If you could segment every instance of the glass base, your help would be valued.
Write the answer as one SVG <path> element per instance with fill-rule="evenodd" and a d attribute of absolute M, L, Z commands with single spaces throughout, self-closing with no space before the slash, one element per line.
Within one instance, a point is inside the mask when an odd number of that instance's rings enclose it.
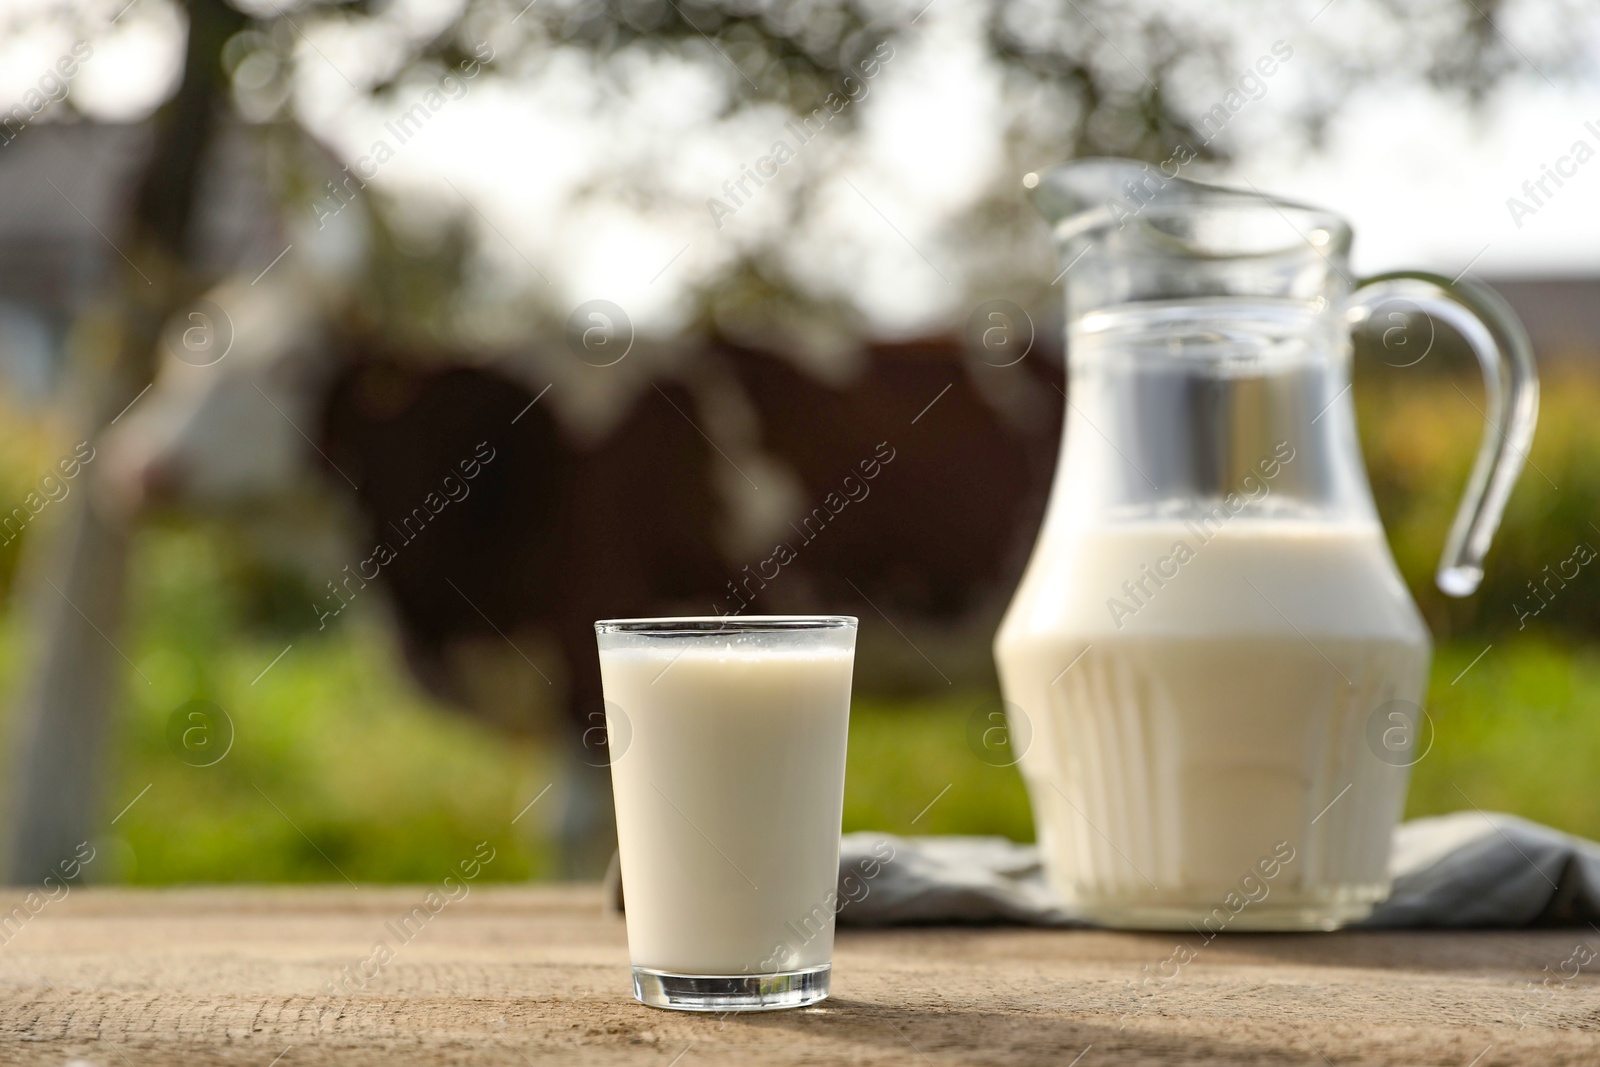
<path fill-rule="evenodd" d="M 632 968 L 633 989 L 636 999 L 650 1007 L 705 1012 L 763 1011 L 802 1007 L 819 1002 L 829 996 L 831 968 L 829 964 L 796 971 L 761 975 L 685 975 L 636 966 Z"/>

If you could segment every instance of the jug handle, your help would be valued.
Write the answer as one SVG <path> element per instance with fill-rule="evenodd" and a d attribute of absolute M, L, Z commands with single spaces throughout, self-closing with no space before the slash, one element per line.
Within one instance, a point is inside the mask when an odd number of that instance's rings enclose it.
<path fill-rule="evenodd" d="M 1425 272 L 1405 271 L 1374 276 L 1358 283 L 1347 305 L 1347 319 L 1353 330 L 1367 323 L 1381 307 L 1394 303 L 1411 304 L 1431 320 L 1436 318 L 1455 328 L 1476 354 L 1483 374 L 1488 412 L 1484 416 L 1487 425 L 1464 497 L 1454 518 L 1436 574 L 1437 586 L 1448 596 L 1465 597 L 1476 591 L 1482 579 L 1484 560 L 1533 440 L 1538 410 L 1538 383 L 1530 341 L 1522 325 L 1506 301 L 1485 285 L 1466 279 L 1454 281 Z"/>

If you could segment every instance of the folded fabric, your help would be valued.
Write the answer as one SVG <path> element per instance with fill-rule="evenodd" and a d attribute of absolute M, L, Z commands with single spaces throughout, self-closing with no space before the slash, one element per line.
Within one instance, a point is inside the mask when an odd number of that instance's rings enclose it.
<path fill-rule="evenodd" d="M 1600 845 L 1511 815 L 1473 811 L 1415 820 L 1397 827 L 1390 860 L 1393 892 L 1360 926 L 1394 928 L 1580 925 L 1600 921 Z M 844 835 L 841 853 L 838 922 L 847 926 L 947 923 L 1005 923 L 1048 926 L 1083 925 L 1050 890 L 1036 846 L 997 837 L 901 837 L 868 831 Z"/>

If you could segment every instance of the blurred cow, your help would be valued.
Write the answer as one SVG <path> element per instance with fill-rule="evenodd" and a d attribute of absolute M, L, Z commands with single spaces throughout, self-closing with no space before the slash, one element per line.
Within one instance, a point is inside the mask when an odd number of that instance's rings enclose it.
<path fill-rule="evenodd" d="M 1062 409 L 1059 363 L 1037 356 L 1006 368 L 983 365 L 953 342 L 871 346 L 847 380 L 826 382 L 779 355 L 713 342 L 678 358 L 669 371 L 639 374 L 599 426 L 578 426 L 528 373 L 536 360 L 406 349 L 374 333 L 331 333 L 287 303 L 302 299 L 287 279 L 276 288 L 226 289 L 213 299 L 234 318 L 233 350 L 209 367 L 175 356 L 106 448 L 111 493 L 128 507 L 177 506 L 296 524 L 322 599 L 307 609 L 320 629 L 381 589 L 412 673 L 431 693 L 514 731 L 554 727 L 570 760 L 561 832 L 569 873 L 592 873 L 611 852 L 610 806 L 600 688 L 592 625 L 600 617 L 817 611 L 850 612 L 863 616 L 863 675 L 899 645 L 925 685 L 988 670 L 987 636 L 1018 574 L 1043 509 Z M 961 645 L 936 646 L 928 633 L 973 619 Z M 569 361 L 579 377 L 623 373 Z M 309 515 L 354 516 L 313 525 Z"/>

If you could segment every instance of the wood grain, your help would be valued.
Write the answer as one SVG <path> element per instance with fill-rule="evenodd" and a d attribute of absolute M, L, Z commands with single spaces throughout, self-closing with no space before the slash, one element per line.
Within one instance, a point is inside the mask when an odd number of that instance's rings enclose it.
<path fill-rule="evenodd" d="M 0 1063 L 129 1067 L 170 1064 L 278 1065 L 483 1064 L 956 1064 L 1101 1064 L 1572 1064 L 1600 1062 L 1600 960 L 1565 979 L 1560 966 L 1595 931 L 1345 933 L 1330 935 L 1225 935 L 1203 947 L 1175 979 L 1141 988 L 1142 976 L 1172 954 L 1177 935 L 988 928 L 845 931 L 837 946 L 834 998 L 812 1010 L 717 1018 L 642 1008 L 629 997 L 624 925 L 602 914 L 597 887 L 477 887 L 401 939 L 394 925 L 423 901 L 427 888 L 302 888 L 169 890 L 81 889 L 47 906 L 0 947 Z M 370 957 L 381 939 L 394 958 L 330 993 L 330 986 Z"/>

